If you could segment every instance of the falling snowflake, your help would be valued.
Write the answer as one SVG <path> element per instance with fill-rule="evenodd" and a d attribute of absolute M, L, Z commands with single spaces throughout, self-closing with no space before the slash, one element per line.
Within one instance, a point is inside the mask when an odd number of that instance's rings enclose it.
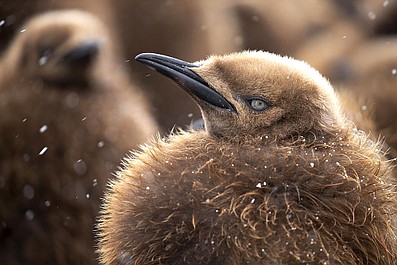
<path fill-rule="evenodd" d="M 39 130 L 40 133 L 44 133 L 48 128 L 48 126 L 47 125 L 43 125 Z"/>
<path fill-rule="evenodd" d="M 33 220 L 34 218 L 34 212 L 31 210 L 27 210 L 25 213 L 25 218 L 28 220 Z"/>
<path fill-rule="evenodd" d="M 48 149 L 48 147 L 44 147 L 39 153 L 40 156 L 44 154 Z"/>

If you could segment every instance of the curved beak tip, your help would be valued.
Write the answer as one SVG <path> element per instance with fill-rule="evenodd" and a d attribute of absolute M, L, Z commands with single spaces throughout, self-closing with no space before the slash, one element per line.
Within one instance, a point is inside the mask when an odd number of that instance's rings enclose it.
<path fill-rule="evenodd" d="M 198 65 L 164 55 L 152 53 L 140 53 L 134 59 L 145 64 L 149 67 L 170 78 L 182 87 L 187 92 L 193 96 L 193 98 L 202 100 L 216 107 L 236 112 L 235 107 L 225 99 L 222 95 L 217 92 L 200 76 L 191 69 L 199 67 Z"/>
<path fill-rule="evenodd" d="M 62 61 L 68 63 L 70 63 L 87 62 L 91 60 L 99 53 L 101 44 L 99 41 L 93 40 L 92 41 L 88 41 L 80 44 L 69 51 L 63 56 Z"/>

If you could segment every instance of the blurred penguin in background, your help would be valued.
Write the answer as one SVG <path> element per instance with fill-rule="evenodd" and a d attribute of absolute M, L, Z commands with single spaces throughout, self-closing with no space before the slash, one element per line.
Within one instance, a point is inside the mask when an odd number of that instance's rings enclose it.
<path fill-rule="evenodd" d="M 377 131 L 384 137 L 388 148 L 390 148 L 390 157 L 393 158 L 397 156 L 397 124 L 395 116 L 397 112 L 397 38 L 392 37 L 386 38 L 378 38 L 364 42 L 349 55 L 342 59 L 347 72 L 347 77 L 339 82 L 343 85 L 343 89 L 348 90 L 353 94 L 359 95 L 367 103 L 362 105 L 361 109 L 371 112 L 373 122 Z"/>
<path fill-rule="evenodd" d="M 149 84 L 156 84 L 153 86 L 165 88 L 157 91 L 144 90 L 150 100 L 156 107 L 153 112 L 163 132 L 168 133 L 175 125 L 183 127 L 200 118 L 199 109 L 189 97 L 174 87 L 164 82 L 156 76 L 151 76 L 147 70 L 130 63 L 130 59 L 143 50 L 148 49 L 165 53 L 171 53 L 190 59 L 198 59 L 209 53 L 210 49 L 207 44 L 206 29 L 211 26 L 202 21 L 200 3 L 192 3 L 180 0 L 159 2 L 154 0 L 113 1 L 105 0 L 101 1 L 89 0 L 78 1 L 46 0 L 18 0 L 17 3 L 9 2 L 0 3 L 0 50 L 4 50 L 8 45 L 11 39 L 21 28 L 26 19 L 41 12 L 69 8 L 75 8 L 87 11 L 95 15 L 109 28 L 112 38 L 119 40 L 115 49 L 120 55 L 121 62 L 127 66 L 128 73 L 136 82 L 140 82 L 140 86 L 145 87 Z"/>
<path fill-rule="evenodd" d="M 114 55 L 113 41 L 109 36 L 105 26 L 94 16 L 82 11 L 71 10 L 50 12 L 32 18 L 17 35 L 1 59 L 0 64 L 0 156 L 0 243 L 0 265 L 31 264 L 96 264 L 93 231 L 101 195 L 108 179 L 124 154 L 146 140 L 158 130 L 140 90 L 133 86 L 126 75 L 126 70 L 120 58 Z"/>

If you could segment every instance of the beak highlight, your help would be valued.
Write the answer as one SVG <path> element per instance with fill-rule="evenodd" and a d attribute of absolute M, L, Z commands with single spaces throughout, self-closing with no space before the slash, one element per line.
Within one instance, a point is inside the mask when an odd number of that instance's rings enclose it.
<path fill-rule="evenodd" d="M 69 51 L 61 60 L 62 62 L 69 63 L 82 63 L 91 61 L 98 53 L 100 48 L 100 43 L 97 41 L 88 41 L 90 42 L 83 43 Z"/>
<path fill-rule="evenodd" d="M 181 86 L 187 93 L 191 94 L 194 98 L 198 98 L 216 107 L 234 112 L 236 112 L 236 108 L 221 95 L 209 86 L 207 82 L 192 70 L 189 68 L 195 68 L 200 66 L 190 63 L 171 57 L 153 53 L 143 53 L 136 56 L 135 59 L 171 79 Z"/>

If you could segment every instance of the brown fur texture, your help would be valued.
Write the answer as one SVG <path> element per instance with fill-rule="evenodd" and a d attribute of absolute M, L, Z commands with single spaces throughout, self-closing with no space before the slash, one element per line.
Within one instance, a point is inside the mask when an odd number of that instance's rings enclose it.
<path fill-rule="evenodd" d="M 131 85 L 122 67 L 114 56 L 112 44 L 106 32 L 106 28 L 96 17 L 81 11 L 58 11 L 37 16 L 25 25 L 26 31 L 18 34 L 0 62 L 0 242 L 0 265 L 32 264 L 95 264 L 93 225 L 106 182 L 124 154 L 131 148 L 136 147 L 156 131 L 156 124 L 151 116 L 139 91 Z M 99 45 L 87 54 L 70 59 L 78 50 L 91 45 Z"/>
<path fill-rule="evenodd" d="M 304 63 L 292 59 L 263 52 L 245 52 L 213 57 L 197 63 L 201 66 L 193 69 L 219 93 L 235 106 L 237 113 L 221 110 L 196 98 L 204 116 L 206 131 L 175 133 L 164 139 L 159 139 L 126 159 L 117 179 L 111 182 L 103 207 L 103 214 L 99 224 L 101 260 L 103 264 L 232 264 L 393 264 L 397 261 L 396 254 L 397 244 L 393 221 L 396 216 L 396 195 L 393 189 L 389 164 L 379 150 L 378 144 L 370 140 L 343 116 L 332 87 L 319 73 Z M 247 97 L 261 98 L 269 104 L 270 108 L 261 112 L 254 112 L 246 101 Z"/>

